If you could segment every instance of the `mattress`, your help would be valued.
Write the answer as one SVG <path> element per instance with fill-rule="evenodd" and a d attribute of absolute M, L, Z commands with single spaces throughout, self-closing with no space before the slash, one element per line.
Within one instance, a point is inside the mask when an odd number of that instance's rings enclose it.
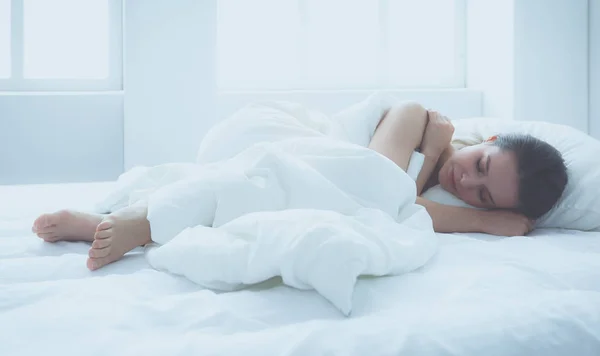
<path fill-rule="evenodd" d="M 277 278 L 236 292 L 220 293 L 204 289 L 182 277 L 151 269 L 145 260 L 142 249 L 135 250 L 120 261 L 92 273 L 85 266 L 89 245 L 85 243 L 45 243 L 30 232 L 31 223 L 38 214 L 63 208 L 90 209 L 111 187 L 111 183 L 77 184 L 0 187 L 0 355 L 373 355 L 600 355 L 600 233 L 559 230 L 539 230 L 526 237 L 503 238 L 477 234 L 439 234 L 440 252 L 425 267 L 406 275 L 381 278 L 360 278 L 354 296 L 352 317 L 345 317 L 314 291 L 301 291 L 285 286 Z"/>

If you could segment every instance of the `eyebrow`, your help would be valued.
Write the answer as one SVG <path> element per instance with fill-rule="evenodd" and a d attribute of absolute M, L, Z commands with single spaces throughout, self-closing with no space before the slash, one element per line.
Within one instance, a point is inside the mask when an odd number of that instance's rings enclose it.
<path fill-rule="evenodd" d="M 490 174 L 489 173 L 489 172 L 491 161 L 491 157 L 489 154 L 486 161 L 486 173 Z M 493 206 L 496 206 L 496 204 L 491 194 L 491 193 L 487 187 L 486 188 L 488 195 L 489 198 L 492 203 Z"/>

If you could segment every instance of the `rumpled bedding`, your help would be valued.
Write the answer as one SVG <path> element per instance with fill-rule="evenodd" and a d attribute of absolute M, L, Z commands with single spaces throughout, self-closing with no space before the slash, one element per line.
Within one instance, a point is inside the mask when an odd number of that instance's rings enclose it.
<path fill-rule="evenodd" d="M 213 128 L 202 141 L 197 162 L 165 164 L 153 167 L 136 167 L 121 176 L 115 189 L 96 207 L 99 211 L 108 212 L 142 201 L 148 204 L 148 215 L 154 244 L 147 246 L 146 257 L 153 268 L 183 276 L 205 287 L 220 290 L 234 290 L 280 276 L 285 284 L 300 289 L 314 289 L 346 315 L 351 315 L 354 286 L 359 276 L 401 275 L 424 266 L 436 252 L 437 240 L 430 218 L 425 209 L 415 204 L 416 190 L 414 179 L 386 157 L 348 139 L 346 128 L 327 117 L 292 103 L 251 104 Z M 416 157 L 409 172 L 418 172 Z"/>

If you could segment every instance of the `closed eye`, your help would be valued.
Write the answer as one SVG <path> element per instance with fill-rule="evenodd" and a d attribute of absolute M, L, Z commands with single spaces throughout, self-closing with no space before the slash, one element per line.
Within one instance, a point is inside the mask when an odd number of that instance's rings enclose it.
<path fill-rule="evenodd" d="M 476 163 L 476 169 L 478 173 L 483 173 L 482 163 L 482 159 L 480 157 Z"/>

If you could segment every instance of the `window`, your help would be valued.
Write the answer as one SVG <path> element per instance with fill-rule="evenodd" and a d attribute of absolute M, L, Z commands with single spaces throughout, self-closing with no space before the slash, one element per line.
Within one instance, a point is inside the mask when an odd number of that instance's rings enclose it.
<path fill-rule="evenodd" d="M 122 89 L 122 5 L 120 0 L 0 0 L 0 90 L 17 91 L 101 91 Z"/>
<path fill-rule="evenodd" d="M 11 0 L 0 0 L 0 79 L 9 78 L 11 70 L 10 65 L 10 36 L 11 30 L 10 28 Z"/>
<path fill-rule="evenodd" d="M 217 57 L 217 83 L 220 91 L 317 89 L 380 89 L 438 87 L 464 87 L 465 0 L 218 0 Z"/>

